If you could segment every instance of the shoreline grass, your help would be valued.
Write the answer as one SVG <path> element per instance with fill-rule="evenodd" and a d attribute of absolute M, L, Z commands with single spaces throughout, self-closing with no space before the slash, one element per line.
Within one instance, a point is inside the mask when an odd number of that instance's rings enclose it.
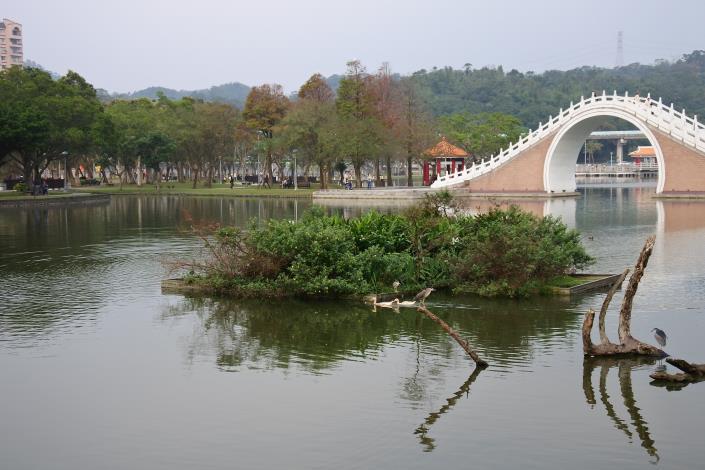
<path fill-rule="evenodd" d="M 256 186 L 242 186 L 236 185 L 232 190 L 228 184 L 215 183 L 209 188 L 200 186 L 194 189 L 191 183 L 169 183 L 160 185 L 159 191 L 155 184 L 144 184 L 139 186 L 132 184 L 123 185 L 122 189 L 117 185 L 86 186 L 78 188 L 71 188 L 74 192 L 119 195 L 133 195 L 137 194 L 152 195 L 206 196 L 227 197 L 243 197 L 282 198 L 311 198 L 314 191 L 318 189 L 318 185 L 311 184 L 311 188 L 285 189 L 276 186 L 271 188 Z"/>
<path fill-rule="evenodd" d="M 37 200 L 60 199 L 80 197 L 84 197 L 86 193 L 75 193 L 59 191 L 51 191 L 46 195 L 40 195 L 34 196 L 28 193 L 13 191 L 0 191 L 0 201 L 10 200 L 14 201 L 27 200 Z"/>

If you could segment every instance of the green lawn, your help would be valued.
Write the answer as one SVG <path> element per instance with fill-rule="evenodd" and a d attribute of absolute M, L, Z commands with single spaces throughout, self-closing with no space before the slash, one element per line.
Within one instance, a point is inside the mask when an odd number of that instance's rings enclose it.
<path fill-rule="evenodd" d="M 275 186 L 271 188 L 261 187 L 252 185 L 248 186 L 236 185 L 232 190 L 228 184 L 213 184 L 211 188 L 204 187 L 200 184 L 196 189 L 192 189 L 192 183 L 180 183 L 173 182 L 166 184 L 162 184 L 158 192 L 155 184 L 146 184 L 139 186 L 132 184 L 123 185 L 122 190 L 118 184 L 113 185 L 87 186 L 72 189 L 78 192 L 113 194 L 166 194 L 177 195 L 210 196 L 257 197 L 311 198 L 313 191 L 318 189 L 318 184 L 312 184 L 311 188 L 285 189 Z"/>

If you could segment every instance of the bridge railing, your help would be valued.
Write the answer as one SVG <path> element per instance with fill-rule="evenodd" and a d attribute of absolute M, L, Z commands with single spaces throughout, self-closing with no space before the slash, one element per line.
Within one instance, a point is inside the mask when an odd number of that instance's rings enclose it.
<path fill-rule="evenodd" d="M 700 151 L 705 152 L 705 126 L 697 120 L 697 116 L 690 117 L 685 114 L 685 108 L 682 112 L 675 109 L 672 103 L 667 107 L 661 99 L 653 100 L 650 96 L 642 97 L 638 95 L 630 96 L 626 92 L 623 96 L 616 93 L 607 94 L 604 90 L 602 94 L 593 94 L 587 98 L 583 97 L 576 103 L 571 102 L 570 106 L 566 109 L 561 108 L 557 116 L 550 116 L 546 123 L 539 123 L 537 130 L 531 130 L 520 138 L 518 142 L 509 144 L 507 148 L 503 149 L 497 154 L 457 172 L 440 177 L 433 183 L 432 187 L 443 187 L 448 186 L 472 179 L 492 171 L 510 160 L 520 152 L 532 146 L 552 132 L 577 113 L 593 106 L 612 106 L 622 111 L 626 111 L 653 126 L 677 140 Z"/>
<path fill-rule="evenodd" d="M 581 174 L 611 174 L 634 173 L 658 171 L 658 164 L 654 162 L 642 162 L 638 163 L 630 162 L 631 163 L 613 164 L 576 164 L 576 173 Z"/>

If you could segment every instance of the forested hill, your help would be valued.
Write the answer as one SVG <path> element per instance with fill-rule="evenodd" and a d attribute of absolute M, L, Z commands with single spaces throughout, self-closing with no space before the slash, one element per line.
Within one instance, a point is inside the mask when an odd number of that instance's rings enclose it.
<path fill-rule="evenodd" d="M 514 71 L 506 72 L 501 67 L 459 70 L 448 68 L 415 72 L 412 77 L 424 91 L 433 115 L 441 115 L 459 112 L 473 113 L 495 111 L 517 116 L 527 126 L 533 128 L 541 121 L 545 122 L 549 115 L 555 115 L 559 108 L 568 106 L 570 102 L 579 100 L 581 95 L 588 95 L 593 91 L 597 91 L 638 93 L 643 96 L 650 92 L 653 98 L 662 97 L 667 104 L 673 102 L 678 109 L 685 108 L 689 115 L 696 114 L 705 119 L 705 51 L 700 50 L 684 55 L 682 59 L 674 62 L 660 61 L 654 65 L 633 64 L 613 69 L 593 67 L 583 67 L 567 71 L 548 71 L 538 74 Z"/>
<path fill-rule="evenodd" d="M 248 86 L 237 82 L 230 83 L 211 87 L 211 88 L 199 90 L 177 90 L 161 87 L 151 87 L 131 93 L 119 94 L 111 94 L 109 99 L 132 99 L 145 98 L 156 99 L 159 92 L 162 92 L 167 97 L 171 99 L 179 99 L 187 96 L 206 101 L 227 103 L 242 109 L 250 89 Z"/>
<path fill-rule="evenodd" d="M 671 101 L 678 109 L 685 108 L 689 115 L 697 114 L 705 121 L 705 51 L 697 50 L 674 62 L 660 61 L 653 65 L 634 64 L 612 69 L 587 66 L 566 71 L 553 70 L 540 73 L 510 71 L 506 73 L 502 67 L 457 70 L 447 67 L 430 71 L 421 70 L 412 74 L 411 79 L 419 84 L 432 113 L 437 116 L 455 113 L 501 112 L 518 117 L 525 126 L 533 128 L 541 121 L 545 122 L 549 115 L 555 115 L 559 108 L 568 106 L 570 102 L 579 100 L 580 96 L 605 90 L 609 93 L 615 90 L 622 95 L 627 90 L 630 94 L 639 93 L 642 97 L 649 93 L 655 98 L 662 97 L 668 105 Z M 120 94 L 99 90 L 101 100 L 146 98 L 155 99 L 160 91 L 173 100 L 188 96 L 206 101 L 227 103 L 242 108 L 251 87 L 237 82 L 233 82 L 200 90 L 177 90 L 161 87 L 150 87 L 136 92 Z M 331 75 L 326 80 L 333 90 L 337 90 L 342 75 Z M 37 64 L 27 61 L 27 65 L 42 67 Z"/>

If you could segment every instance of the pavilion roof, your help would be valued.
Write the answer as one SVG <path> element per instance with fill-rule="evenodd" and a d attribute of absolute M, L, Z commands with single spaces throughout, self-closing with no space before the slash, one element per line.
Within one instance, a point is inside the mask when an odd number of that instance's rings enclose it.
<path fill-rule="evenodd" d="M 631 157 L 653 157 L 655 156 L 655 152 L 653 146 L 638 146 L 637 150 L 634 151 L 629 153 L 630 158 Z"/>
<path fill-rule="evenodd" d="M 431 157 L 467 157 L 469 154 L 462 149 L 448 142 L 444 136 L 439 143 L 425 151 L 424 154 Z"/>

